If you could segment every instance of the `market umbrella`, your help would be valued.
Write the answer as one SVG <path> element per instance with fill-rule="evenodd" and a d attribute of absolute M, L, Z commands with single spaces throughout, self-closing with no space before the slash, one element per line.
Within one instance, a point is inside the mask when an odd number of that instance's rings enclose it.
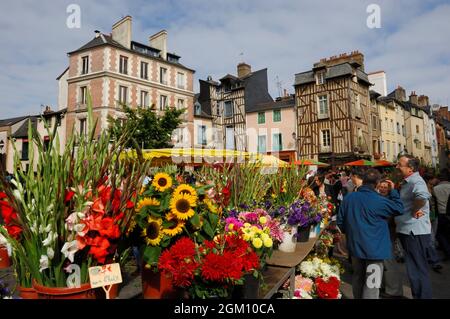
<path fill-rule="evenodd" d="M 296 165 L 312 166 L 314 165 L 324 167 L 329 166 L 329 164 L 325 163 L 310 159 L 301 159 L 303 160 L 298 160 L 293 163 Z"/>
<path fill-rule="evenodd" d="M 358 161 L 349 162 L 344 164 L 344 166 L 374 166 L 375 164 L 376 163 L 371 161 L 365 160 L 356 160 Z"/>
<path fill-rule="evenodd" d="M 377 160 L 376 162 L 375 160 L 375 165 L 373 166 L 378 167 L 382 167 L 395 166 L 395 164 L 389 161 L 385 160 Z"/>

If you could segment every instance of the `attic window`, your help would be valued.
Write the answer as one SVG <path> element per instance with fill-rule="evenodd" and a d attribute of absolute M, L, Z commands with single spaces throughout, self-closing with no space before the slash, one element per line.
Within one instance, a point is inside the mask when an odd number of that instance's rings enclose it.
<path fill-rule="evenodd" d="M 198 103 L 195 103 L 195 108 L 194 112 L 195 110 L 195 115 L 197 116 L 201 115 L 201 107 L 200 103 L 196 102 Z"/>
<path fill-rule="evenodd" d="M 323 71 L 316 73 L 316 83 L 317 85 L 321 85 L 325 84 L 325 72 Z"/>

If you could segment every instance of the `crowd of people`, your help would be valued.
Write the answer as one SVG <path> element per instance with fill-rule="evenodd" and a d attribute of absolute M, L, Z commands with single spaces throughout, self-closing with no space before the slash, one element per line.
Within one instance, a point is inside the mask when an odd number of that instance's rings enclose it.
<path fill-rule="evenodd" d="M 404 263 L 413 298 L 420 299 L 429 299 L 433 297 L 429 269 L 440 273 L 443 267 L 437 249 L 441 249 L 444 260 L 450 258 L 450 191 L 449 170 L 443 169 L 438 176 L 430 172 L 419 171 L 420 161 L 412 156 L 404 155 L 399 158 L 395 171 L 387 173 L 374 168 L 334 172 L 310 177 L 309 182 L 313 186 L 316 193 L 326 193 L 337 207 L 335 221 L 342 239 L 337 248 L 347 253 L 353 270 L 352 285 L 354 298 L 363 299 L 394 298 L 403 298 L 403 281 L 401 268 Z"/>

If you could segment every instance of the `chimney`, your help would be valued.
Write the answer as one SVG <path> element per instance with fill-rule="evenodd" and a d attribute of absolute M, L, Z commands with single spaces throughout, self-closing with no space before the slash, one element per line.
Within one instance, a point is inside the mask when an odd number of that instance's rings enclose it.
<path fill-rule="evenodd" d="M 131 49 L 132 33 L 132 17 L 130 16 L 126 16 L 112 26 L 112 39 L 128 49 Z"/>
<path fill-rule="evenodd" d="M 161 51 L 160 53 L 162 58 L 165 60 L 167 59 L 167 32 L 166 30 L 162 30 L 157 33 L 149 37 L 149 42 L 150 46 Z"/>
<path fill-rule="evenodd" d="M 314 64 L 314 67 L 316 67 L 324 65 L 328 67 L 340 64 L 347 62 L 353 65 L 357 68 L 363 71 L 364 71 L 364 55 L 358 51 L 352 51 L 350 54 L 346 53 L 339 54 L 326 59 L 321 59 L 320 62 Z"/>
<path fill-rule="evenodd" d="M 415 105 L 418 105 L 418 98 L 415 92 L 416 91 L 412 91 L 409 97 L 409 102 Z"/>
<path fill-rule="evenodd" d="M 284 97 L 289 97 L 287 90 L 288 89 L 284 89 Z"/>
<path fill-rule="evenodd" d="M 425 95 L 422 95 L 418 97 L 418 105 L 423 107 L 431 105 L 429 103 L 429 97 Z"/>
<path fill-rule="evenodd" d="M 99 30 L 95 30 L 95 38 L 98 38 L 100 36 L 101 32 Z"/>
<path fill-rule="evenodd" d="M 405 102 L 406 100 L 406 93 L 405 89 L 400 86 L 399 85 L 395 91 L 395 98 L 400 101 Z"/>
<path fill-rule="evenodd" d="M 237 65 L 237 72 L 238 78 L 242 78 L 246 76 L 251 73 L 251 67 L 250 65 L 243 62 Z"/>
<path fill-rule="evenodd" d="M 47 105 L 45 108 L 45 110 L 44 110 L 43 114 L 47 114 L 52 113 L 51 107 Z"/>

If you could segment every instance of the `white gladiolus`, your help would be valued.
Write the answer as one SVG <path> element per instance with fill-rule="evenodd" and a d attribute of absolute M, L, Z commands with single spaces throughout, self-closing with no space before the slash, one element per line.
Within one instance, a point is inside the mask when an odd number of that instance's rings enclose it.
<path fill-rule="evenodd" d="M 6 238 L 0 233 L 0 246 L 6 246 L 8 242 Z"/>
<path fill-rule="evenodd" d="M 50 247 L 48 247 L 47 250 L 47 255 L 50 260 L 52 260 L 54 257 L 54 250 Z"/>
<path fill-rule="evenodd" d="M 48 233 L 52 230 L 51 229 L 52 224 L 50 224 L 52 223 L 48 224 L 46 228 L 43 230 L 47 233 Z"/>
<path fill-rule="evenodd" d="M 76 240 L 73 240 L 73 241 L 65 243 L 61 250 L 61 253 L 63 253 L 65 257 L 69 259 L 73 264 L 74 260 L 74 256 L 75 254 L 78 250 L 78 244 Z"/>
<path fill-rule="evenodd" d="M 47 207 L 46 212 L 49 213 L 53 210 L 53 204 L 51 204 Z"/>
<path fill-rule="evenodd" d="M 21 193 L 18 189 L 16 189 L 13 191 L 13 195 L 18 201 L 22 202 L 22 198 Z"/>
<path fill-rule="evenodd" d="M 46 269 L 48 269 L 49 265 L 49 260 L 48 256 L 44 255 L 41 255 L 40 262 L 40 267 L 39 271 L 41 272 Z"/>
<path fill-rule="evenodd" d="M 51 230 L 48 234 L 47 238 L 43 241 L 43 245 L 46 247 L 51 245 L 55 240 L 57 237 L 57 233 L 55 233 L 52 231 Z"/>

